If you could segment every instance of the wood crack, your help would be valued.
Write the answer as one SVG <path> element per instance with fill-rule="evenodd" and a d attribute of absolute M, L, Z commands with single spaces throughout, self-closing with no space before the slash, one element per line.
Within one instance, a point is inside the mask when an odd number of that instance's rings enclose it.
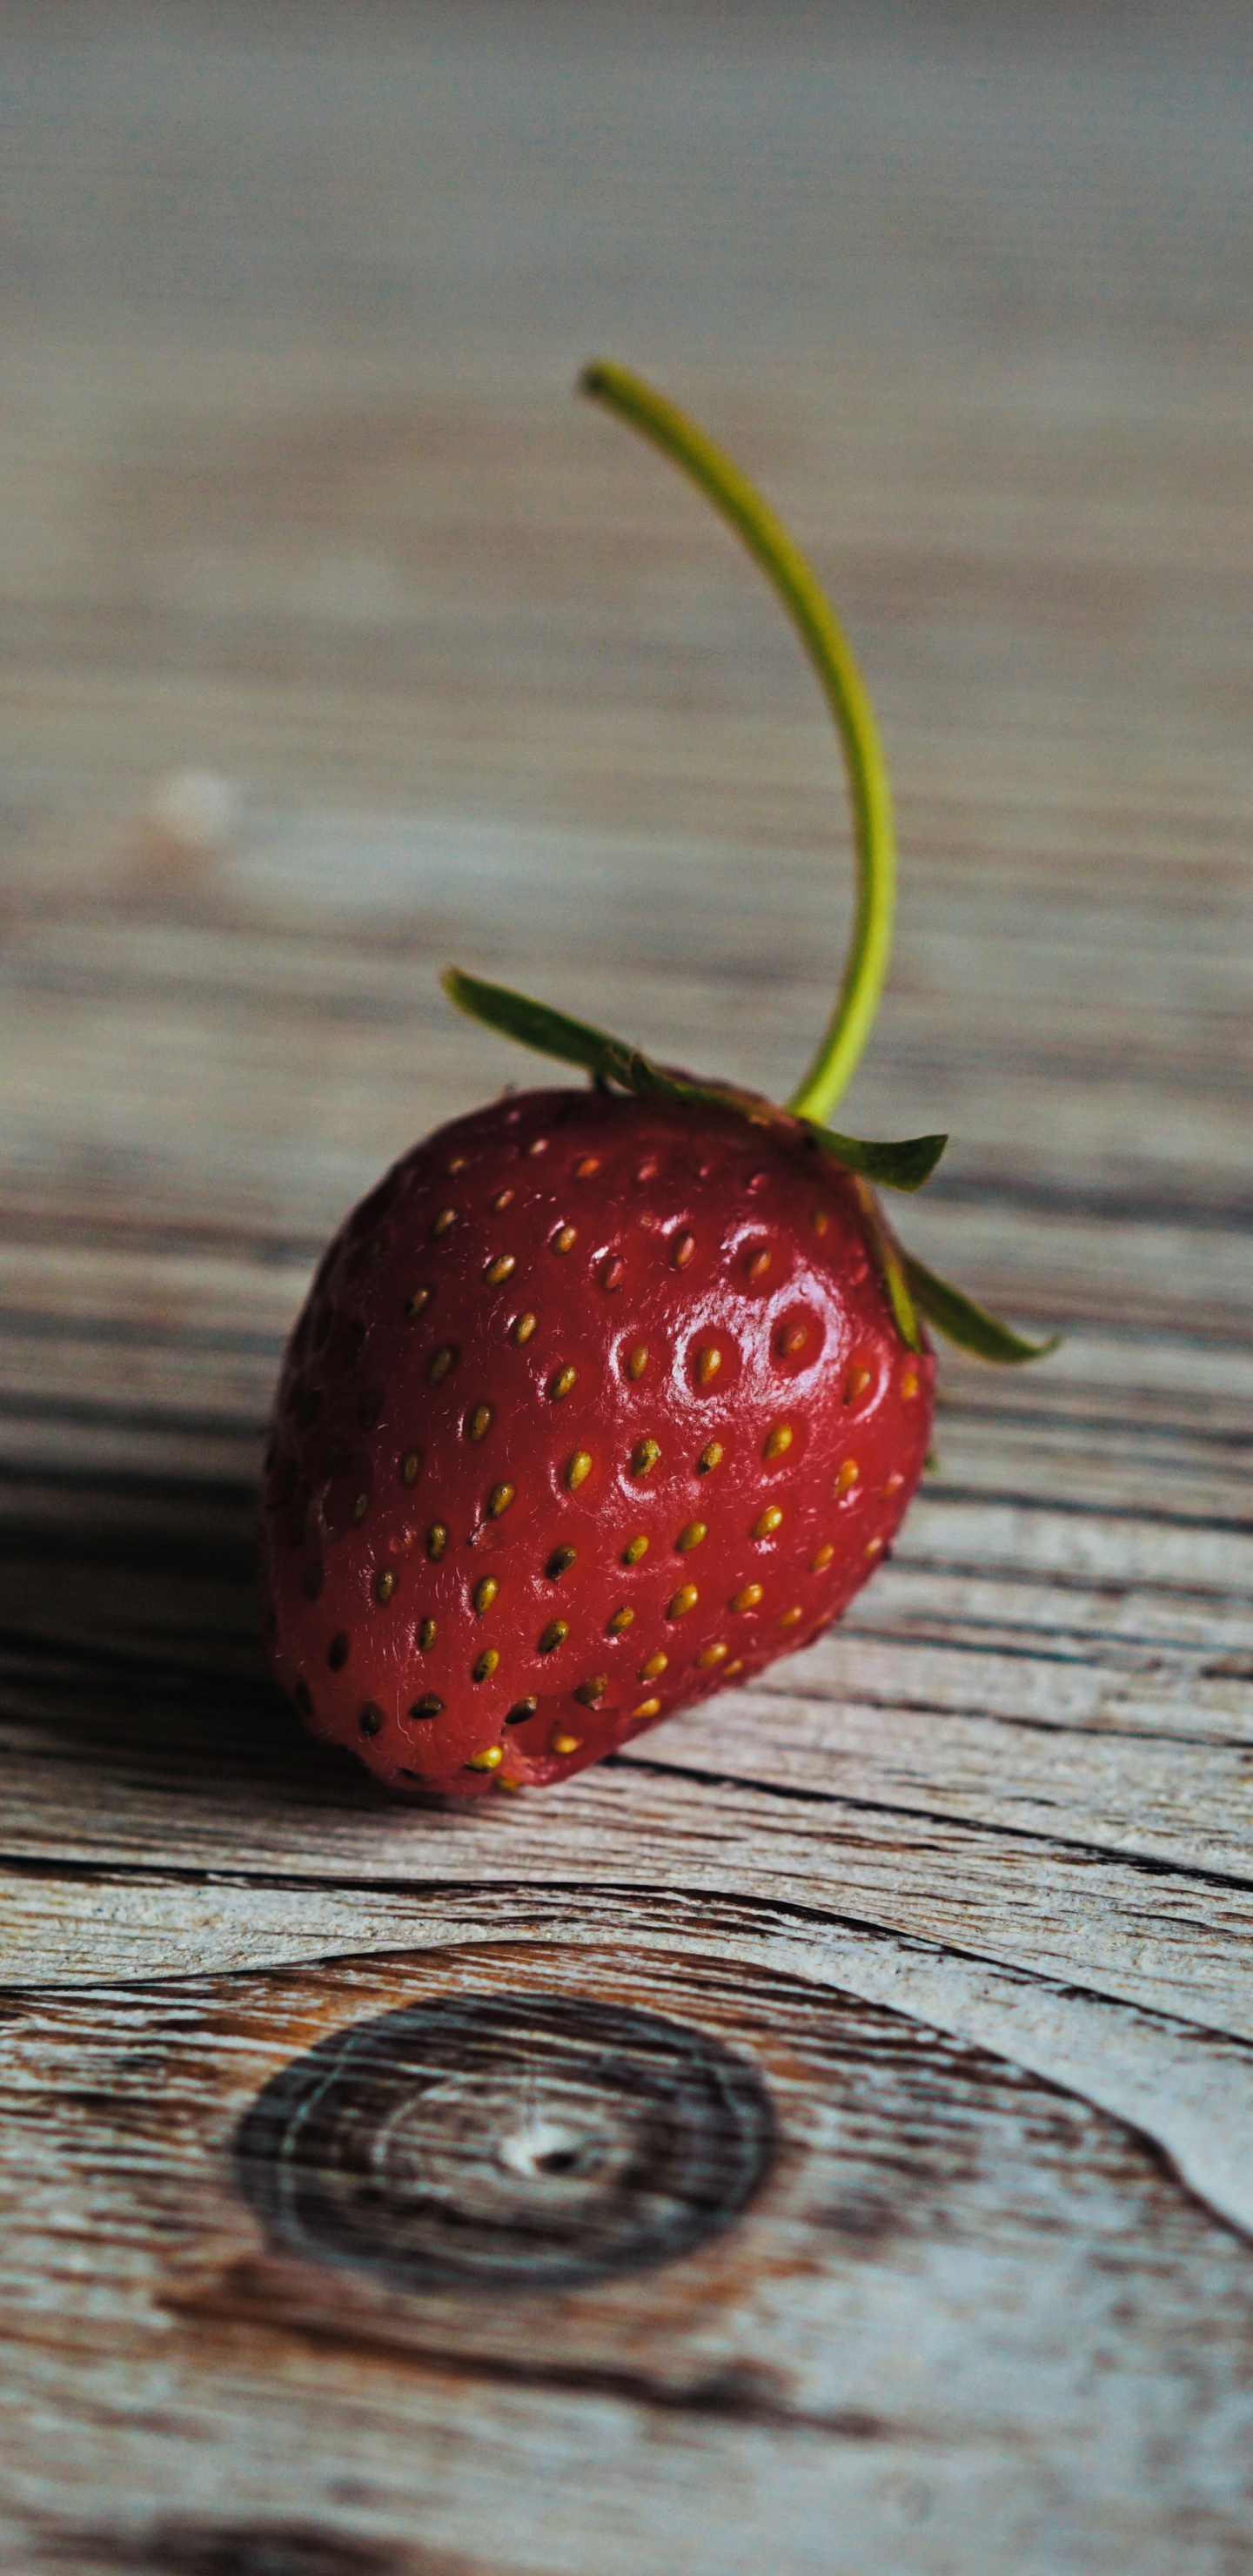
<path fill-rule="evenodd" d="M 605 1756 L 602 1767 L 642 1771 L 682 1779 L 705 1787 L 744 1791 L 772 1800 L 840 1808 L 855 1812 L 897 1816 L 973 1837 L 1012 1841 L 1058 1852 L 1096 1867 L 1124 1867 L 1149 1876 L 1173 1878 L 1253 1893 L 1253 1878 L 1123 1849 L 1114 1850 L 1076 1838 L 1042 1833 L 1032 1828 L 856 1796 L 848 1793 L 809 1788 L 797 1783 L 763 1781 L 747 1774 L 716 1772 L 686 1763 L 667 1762 L 626 1749 Z"/>
<path fill-rule="evenodd" d="M 1253 2040 L 1237 2029 L 1145 2002 L 948 1937 L 930 1937 L 846 1909 L 739 1886 L 702 1885 L 698 1893 L 661 1880 L 568 1876 L 529 1879 L 492 1875 L 493 1895 L 522 1907 L 521 1922 L 535 1921 L 553 1938 L 551 1900 L 557 1894 L 590 1906 L 603 1902 L 638 1909 L 652 1904 L 690 1917 L 693 1934 L 716 1929 L 715 1908 L 729 1926 L 742 1916 L 836 1930 L 931 1961 L 955 1960 L 1028 1990 L 1092 2005 L 1166 2031 L 1232 2049 L 1253 2063 Z M 188 1885 L 296 1895 L 306 1890 L 472 1907 L 480 1890 L 475 1877 L 416 1879 L 251 1869 L 217 1870 L 192 1864 L 80 1859 L 74 1856 L 0 1852 L 0 1874 L 55 1883 Z M 200 1983 L 201 1971 L 177 1970 L 166 1976 L 107 1977 L 95 1986 L 64 1991 L 137 1994 Z M 349 1944 L 309 1954 L 309 1967 L 376 1953 L 374 1944 L 358 1953 Z M 58 1991 L 27 1978 L 6 1989 L 11 1996 Z M 278 1966 L 246 1973 L 279 1974 Z"/>

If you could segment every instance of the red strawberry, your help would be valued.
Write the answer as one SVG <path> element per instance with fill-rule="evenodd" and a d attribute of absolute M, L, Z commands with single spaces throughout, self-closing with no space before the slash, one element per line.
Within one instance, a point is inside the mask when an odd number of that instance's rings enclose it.
<path fill-rule="evenodd" d="M 668 1714 L 808 1641 L 841 1612 L 888 1546 L 919 1479 L 929 1440 L 933 1359 L 906 1347 L 892 1311 L 855 1180 L 801 1143 L 759 1132 L 733 1112 L 567 1091 L 539 1091 L 477 1111 L 414 1148 L 348 1221 L 325 1256 L 284 1365 L 264 1526 L 277 1673 L 316 1730 L 356 1749 L 388 1784 L 464 1792 L 564 1778 Z"/>
<path fill-rule="evenodd" d="M 791 541 L 734 467 L 670 406 L 623 370 L 596 368 L 583 382 L 688 470 L 750 545 L 792 613 L 839 721 L 852 783 L 861 891 L 849 967 L 830 1030 L 790 1109 L 651 1064 L 639 1051 L 515 994 L 450 973 L 451 998 L 492 1026 L 594 1074 L 597 1092 L 537 1092 L 478 1111 L 412 1149 L 347 1221 L 323 1260 L 282 1369 L 264 1520 L 267 1632 L 277 1673 L 316 1732 L 353 1747 L 390 1786 L 456 1794 L 562 1779 L 659 1720 L 811 1639 L 837 1617 L 886 1551 L 918 1482 L 928 1446 L 934 1368 L 916 1310 L 985 1358 L 1022 1361 L 1036 1351 L 898 1249 L 867 1183 L 916 1189 L 936 1162 L 943 1137 L 870 1147 L 823 1125 L 866 1039 L 887 959 L 894 875 L 890 802 L 871 711 L 838 624 Z"/>

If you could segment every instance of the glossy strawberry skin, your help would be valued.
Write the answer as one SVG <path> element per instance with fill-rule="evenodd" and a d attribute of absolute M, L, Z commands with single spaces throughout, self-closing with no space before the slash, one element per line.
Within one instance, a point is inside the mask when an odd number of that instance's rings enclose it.
<path fill-rule="evenodd" d="M 889 1546 L 919 1479 L 929 1443 L 934 1360 L 905 1346 L 887 1301 L 856 1181 L 804 1142 L 725 1113 L 590 1091 L 544 1090 L 505 1099 L 447 1126 L 410 1151 L 348 1219 L 326 1253 L 289 1345 L 279 1385 L 261 1531 L 267 1638 L 276 1674 L 316 1734 L 350 1747 L 397 1793 L 462 1797 L 565 1778 L 664 1718 L 806 1643 L 837 1618 Z"/>

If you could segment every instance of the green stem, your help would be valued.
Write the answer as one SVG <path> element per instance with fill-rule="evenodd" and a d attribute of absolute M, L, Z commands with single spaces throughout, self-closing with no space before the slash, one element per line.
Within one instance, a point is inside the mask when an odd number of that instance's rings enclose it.
<path fill-rule="evenodd" d="M 629 370 L 602 360 L 585 368 L 579 389 L 617 414 L 686 471 L 743 541 L 771 583 L 791 618 L 823 690 L 842 743 L 851 800 L 858 883 L 854 923 L 841 985 L 826 1033 L 810 1068 L 788 1104 L 793 1113 L 825 1124 L 846 1088 L 871 1031 L 887 970 L 895 895 L 895 841 L 890 786 L 874 713 L 846 636 L 809 566 L 774 512 L 729 458 L 675 406 Z"/>

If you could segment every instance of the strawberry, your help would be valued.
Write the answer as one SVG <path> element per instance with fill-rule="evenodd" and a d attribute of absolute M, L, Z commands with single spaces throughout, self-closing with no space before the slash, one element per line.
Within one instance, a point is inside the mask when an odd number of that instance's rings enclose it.
<path fill-rule="evenodd" d="M 928 1446 L 933 1360 L 902 1342 L 852 1175 L 728 1112 L 556 1089 L 504 1101 L 444 1128 L 401 1160 L 335 1239 L 293 1339 L 283 1376 L 265 1527 L 278 1674 L 318 1730 L 357 1748 L 392 1786 L 417 1781 L 448 1790 L 561 1779 L 679 1707 L 809 1641 L 842 1610 L 889 1544 L 919 1478 Z"/>
<path fill-rule="evenodd" d="M 262 1514 L 267 1634 L 276 1674 L 316 1733 L 351 1747 L 397 1792 L 460 1796 L 563 1779 L 672 1713 L 757 1672 L 830 1626 L 886 1554 L 922 1473 L 929 1440 L 935 1366 L 918 1314 L 966 1346 L 1004 1362 L 1037 1352 L 901 1251 L 884 1220 L 871 1183 L 915 1189 L 935 1165 L 943 1137 L 869 1146 L 822 1123 L 863 1044 L 886 963 L 891 894 L 891 815 L 872 718 L 842 634 L 791 542 L 728 461 L 638 379 L 601 367 L 584 383 L 688 469 L 747 540 L 789 605 L 838 715 L 852 774 L 863 895 L 843 995 L 814 1069 L 787 1111 L 726 1084 L 655 1065 L 639 1051 L 544 1006 L 450 970 L 444 983 L 456 1003 L 510 1036 L 591 1072 L 596 1088 L 508 1095 L 415 1145 L 345 1222 L 321 1262 L 281 1373 Z"/>

